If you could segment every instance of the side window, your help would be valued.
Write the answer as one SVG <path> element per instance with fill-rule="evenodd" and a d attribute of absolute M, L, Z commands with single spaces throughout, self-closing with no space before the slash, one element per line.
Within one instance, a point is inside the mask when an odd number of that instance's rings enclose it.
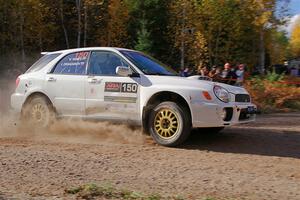
<path fill-rule="evenodd" d="M 116 68 L 119 66 L 124 66 L 129 67 L 129 66 L 124 59 L 123 59 L 117 55 L 111 52 L 97 51 L 91 53 L 89 65 L 89 74 L 94 75 L 116 75 Z"/>
<path fill-rule="evenodd" d="M 31 66 L 26 72 L 27 73 L 39 71 L 41 69 L 49 63 L 60 55 L 60 53 L 56 53 L 58 54 L 47 54 L 42 57 Z"/>
<path fill-rule="evenodd" d="M 69 74 L 82 75 L 86 74 L 86 70 L 87 62 L 89 56 L 89 52 L 75 52 L 77 53 L 72 53 L 66 56 L 61 60 L 58 62 L 53 72 L 55 74 Z"/>

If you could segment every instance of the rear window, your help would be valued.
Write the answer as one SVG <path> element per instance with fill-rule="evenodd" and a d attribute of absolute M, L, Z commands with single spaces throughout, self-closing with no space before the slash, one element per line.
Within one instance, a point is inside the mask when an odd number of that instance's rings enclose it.
<path fill-rule="evenodd" d="M 26 72 L 27 73 L 39 71 L 41 69 L 53 60 L 61 54 L 59 53 L 55 54 L 49 54 L 45 55 L 42 57 L 31 66 Z"/>

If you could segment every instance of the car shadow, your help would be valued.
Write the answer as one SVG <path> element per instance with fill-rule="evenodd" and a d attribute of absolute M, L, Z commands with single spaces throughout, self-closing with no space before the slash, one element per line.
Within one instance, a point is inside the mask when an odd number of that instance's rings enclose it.
<path fill-rule="evenodd" d="M 256 155 L 272 156 L 285 157 L 296 158 L 300 159 L 300 133 L 296 131 L 281 131 L 269 129 L 261 129 L 253 127 L 249 127 L 245 128 L 241 127 L 235 127 L 231 128 L 227 128 L 220 133 L 214 135 L 209 133 L 208 132 L 204 133 L 193 131 L 191 135 L 185 144 L 181 148 L 197 150 L 202 150 L 226 153 L 251 154 Z"/>

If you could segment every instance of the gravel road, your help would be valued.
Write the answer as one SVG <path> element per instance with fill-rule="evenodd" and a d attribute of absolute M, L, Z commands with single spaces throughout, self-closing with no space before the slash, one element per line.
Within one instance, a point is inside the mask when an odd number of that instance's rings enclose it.
<path fill-rule="evenodd" d="M 96 124 L 90 123 L 83 124 L 68 122 L 67 128 L 54 128 L 51 133 L 31 133 L 30 129 L 26 131 L 22 130 L 17 131 L 12 121 L 2 118 L 0 133 L 0 199 L 73 199 L 72 195 L 65 194 L 64 190 L 87 183 L 109 183 L 119 188 L 124 188 L 149 194 L 158 193 L 164 196 L 173 195 L 179 195 L 193 199 L 201 199 L 207 197 L 218 199 L 279 199 L 300 200 L 300 113 L 285 113 L 259 116 L 256 123 L 224 129 L 222 135 L 212 136 L 202 133 L 193 133 L 187 143 L 177 148 L 167 148 L 155 145 L 151 139 L 140 135 L 139 131 L 125 127 L 100 123 Z"/>

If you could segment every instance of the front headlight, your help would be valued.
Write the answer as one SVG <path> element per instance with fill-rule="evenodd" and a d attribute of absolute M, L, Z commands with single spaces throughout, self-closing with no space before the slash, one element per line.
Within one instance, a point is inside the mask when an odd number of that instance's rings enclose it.
<path fill-rule="evenodd" d="M 214 86 L 213 90 L 216 97 L 220 100 L 226 103 L 228 103 L 230 100 L 230 95 L 228 91 L 224 88 L 220 86 L 216 85 L 217 86 Z"/>

